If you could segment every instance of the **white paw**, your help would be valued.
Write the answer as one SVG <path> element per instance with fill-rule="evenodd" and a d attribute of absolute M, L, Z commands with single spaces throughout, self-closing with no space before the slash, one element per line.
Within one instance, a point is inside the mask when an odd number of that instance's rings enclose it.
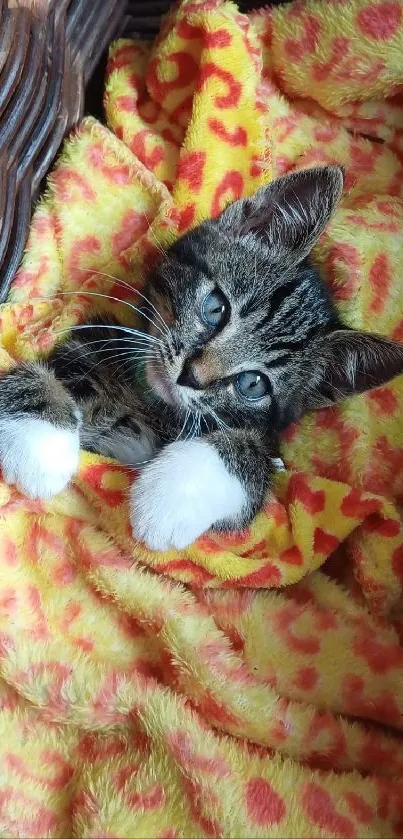
<path fill-rule="evenodd" d="M 229 473 L 214 447 L 204 439 L 176 442 L 167 446 L 143 471 L 131 491 L 131 520 L 134 536 L 145 543 L 150 549 L 157 550 L 182 549 L 192 543 L 215 523 L 227 519 L 237 520 L 246 502 L 245 492 L 238 479 Z"/>
<path fill-rule="evenodd" d="M 21 417 L 7 420 L 0 424 L 0 459 L 4 480 L 10 484 L 15 484 L 23 494 L 32 498 L 47 499 L 64 489 L 73 475 L 77 470 L 79 458 L 79 435 L 78 431 L 57 427 L 45 420 Z"/>

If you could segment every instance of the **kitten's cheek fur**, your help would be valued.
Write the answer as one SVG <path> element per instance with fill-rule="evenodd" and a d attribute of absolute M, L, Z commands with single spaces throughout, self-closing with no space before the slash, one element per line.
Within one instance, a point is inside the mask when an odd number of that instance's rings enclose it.
<path fill-rule="evenodd" d="M 142 541 L 152 550 L 184 549 L 215 524 L 223 520 L 233 522 L 235 528 L 247 503 L 246 493 L 239 480 L 229 473 L 216 450 L 207 440 L 198 439 L 190 441 L 175 442 L 167 446 L 143 471 L 131 490 L 131 519 L 134 537 Z"/>
<path fill-rule="evenodd" d="M 32 498 L 47 499 L 64 489 L 77 470 L 79 458 L 79 430 L 58 427 L 45 420 L 30 417 L 6 418 L 0 425 L 0 459 L 4 480 L 9 484 L 15 484 L 24 495 Z"/>

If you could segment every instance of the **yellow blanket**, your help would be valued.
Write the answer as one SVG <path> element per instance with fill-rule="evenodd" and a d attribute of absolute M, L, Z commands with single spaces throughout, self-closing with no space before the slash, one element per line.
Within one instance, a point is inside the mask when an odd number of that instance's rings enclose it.
<path fill-rule="evenodd" d="M 61 837 L 403 837 L 403 631 L 402 608 L 403 566 L 403 380 L 402 376 L 385 388 L 309 417 L 285 434 L 282 453 L 289 470 L 277 479 L 277 501 L 268 503 L 244 538 L 206 536 L 184 553 L 153 554 L 131 540 L 126 493 L 133 475 L 110 460 L 83 453 L 78 476 L 70 488 L 45 505 L 25 499 L 13 488 L 0 483 L 0 836 Z M 122 297 L 121 280 L 139 286 L 145 269 L 180 232 L 289 169 L 333 161 L 346 167 L 346 192 L 334 221 L 314 253 L 346 322 L 403 339 L 403 60 L 403 6 L 401 0 L 310 0 L 245 17 L 224 0 L 186 0 L 166 23 L 154 47 L 126 40 L 111 46 L 105 100 L 108 129 L 88 118 L 66 145 L 33 221 L 27 253 L 1 317 L 0 368 L 5 370 L 18 359 L 44 356 L 72 325 L 114 304 L 92 293 Z M 126 305 L 117 303 L 114 309 L 124 320 Z"/>

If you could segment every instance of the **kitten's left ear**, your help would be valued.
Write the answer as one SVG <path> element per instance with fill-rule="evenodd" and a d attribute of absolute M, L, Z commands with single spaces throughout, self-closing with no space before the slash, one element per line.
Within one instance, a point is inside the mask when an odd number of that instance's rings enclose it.
<path fill-rule="evenodd" d="M 220 216 L 219 223 L 237 237 L 255 236 L 260 238 L 272 249 L 280 255 L 289 254 L 295 262 L 303 260 L 308 254 L 328 223 L 334 209 L 342 194 L 344 178 L 342 169 L 336 165 L 299 171 L 283 177 L 262 188 L 251 198 L 240 200 L 229 206 Z"/>
<path fill-rule="evenodd" d="M 346 397 L 373 389 L 386 383 L 403 372 L 403 344 L 369 333 L 340 328 L 328 333 L 314 349 L 315 363 L 319 372 L 319 379 L 309 408 L 319 408 L 334 404 Z"/>

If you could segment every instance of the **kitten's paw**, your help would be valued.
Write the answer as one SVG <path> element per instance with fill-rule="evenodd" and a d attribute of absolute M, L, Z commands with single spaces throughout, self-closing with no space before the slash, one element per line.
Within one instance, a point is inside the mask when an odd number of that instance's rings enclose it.
<path fill-rule="evenodd" d="M 21 417 L 7 419 L 0 429 L 0 459 L 4 480 L 10 484 L 15 484 L 24 495 L 33 498 L 47 499 L 63 490 L 77 470 L 79 458 L 79 436 L 78 429 L 57 427 L 47 421 L 37 418 Z"/>
<path fill-rule="evenodd" d="M 131 497 L 131 520 L 134 536 L 145 543 L 150 549 L 162 551 L 172 549 L 183 549 L 193 542 L 214 524 L 223 520 L 236 520 L 240 515 L 246 503 L 245 491 L 237 478 L 229 473 L 215 448 L 204 439 L 176 442 L 169 445 L 146 467 L 132 488 Z"/>

